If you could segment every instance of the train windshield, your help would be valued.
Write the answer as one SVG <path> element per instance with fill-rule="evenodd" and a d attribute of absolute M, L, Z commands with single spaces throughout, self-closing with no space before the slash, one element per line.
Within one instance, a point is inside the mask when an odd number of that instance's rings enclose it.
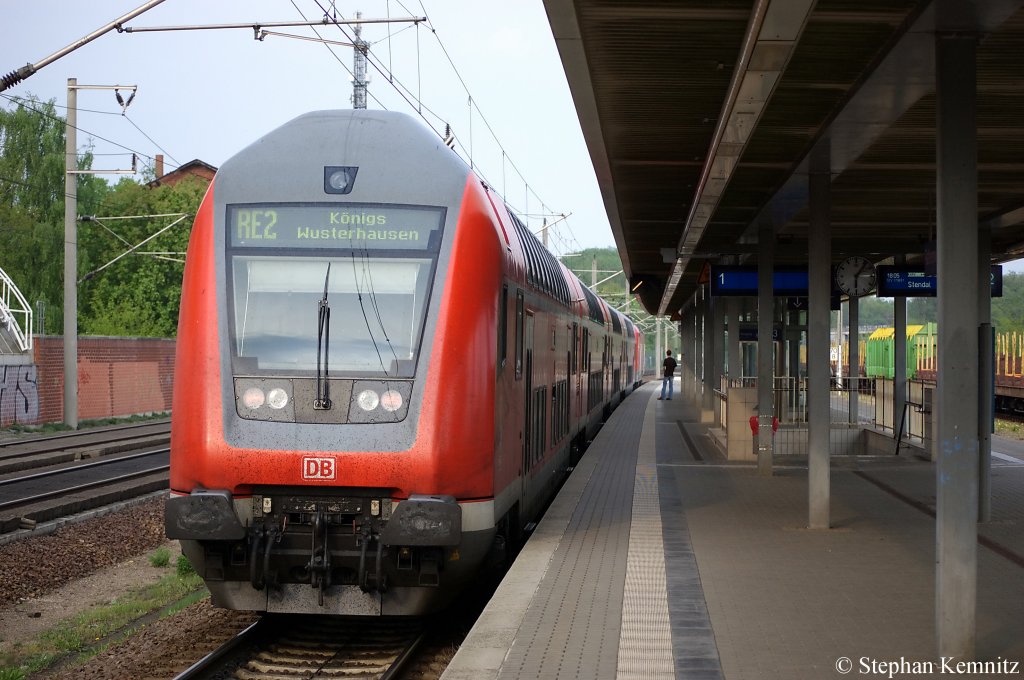
<path fill-rule="evenodd" d="M 415 219 L 425 221 L 432 233 L 422 241 L 423 248 L 384 242 L 357 248 L 337 247 L 344 245 L 325 238 L 325 244 L 298 248 L 290 241 L 289 206 L 275 206 L 278 238 L 255 244 L 235 239 L 228 251 L 229 282 L 232 288 L 231 335 L 234 374 L 264 375 L 269 374 L 315 375 L 318 367 L 318 347 L 333 377 L 413 377 L 434 273 L 443 214 L 440 209 L 420 210 Z M 330 310 L 330 324 L 322 331 L 319 323 L 320 309 L 325 293 Z M 375 213 L 399 222 L 395 214 L 408 210 L 375 208 Z M 228 211 L 231 228 L 238 220 L 238 208 Z M 297 215 L 315 214 L 305 205 Z"/>

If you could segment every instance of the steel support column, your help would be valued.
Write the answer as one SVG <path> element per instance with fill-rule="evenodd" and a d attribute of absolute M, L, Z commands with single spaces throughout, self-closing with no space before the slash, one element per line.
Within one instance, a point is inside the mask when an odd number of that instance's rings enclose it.
<path fill-rule="evenodd" d="M 991 452 L 994 402 L 994 360 L 993 329 L 991 323 L 991 229 L 986 222 L 979 226 L 978 238 L 978 312 L 981 331 L 979 338 L 980 377 L 979 388 L 979 475 L 978 518 L 980 522 L 991 521 Z"/>
<path fill-rule="evenodd" d="M 975 655 L 977 582 L 978 438 L 978 287 L 976 80 L 976 36 L 963 32 L 936 33 L 937 187 L 938 335 L 938 442 L 936 528 L 936 626 L 938 655 L 971 660 Z"/>
<path fill-rule="evenodd" d="M 809 184 L 810 227 L 809 231 L 808 274 L 809 293 L 807 359 L 809 527 L 813 529 L 830 528 L 830 460 L 829 441 L 830 413 L 829 394 L 831 373 L 829 360 L 831 279 L 830 152 L 828 140 L 824 140 L 812 151 Z"/>
<path fill-rule="evenodd" d="M 774 413 L 773 391 L 774 375 L 774 343 L 772 335 L 774 308 L 773 274 L 775 241 L 773 225 L 765 222 L 759 225 L 758 240 L 758 330 L 757 354 L 758 415 L 759 433 L 757 438 L 758 454 L 758 473 L 763 476 L 771 476 L 773 469 L 774 439 L 772 435 L 771 423 Z"/>

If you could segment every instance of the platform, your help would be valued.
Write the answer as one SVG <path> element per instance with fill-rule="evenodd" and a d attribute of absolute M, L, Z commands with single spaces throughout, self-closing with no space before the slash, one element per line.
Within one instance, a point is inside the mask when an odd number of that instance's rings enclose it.
<path fill-rule="evenodd" d="M 677 392 L 674 401 L 657 401 L 655 385 L 648 385 L 632 395 L 614 412 L 558 496 L 444 674 L 444 680 L 502 678 L 684 678 L 689 679 L 838 678 L 837 666 L 854 677 L 951 677 L 957 660 L 944 667 L 935 652 L 934 613 L 935 535 L 935 467 L 910 457 L 835 457 L 832 464 L 832 530 L 807 530 L 807 466 L 797 458 L 779 459 L 774 477 L 759 477 L 753 464 L 726 463 L 718 457 L 696 407 Z M 977 658 L 991 665 L 960 669 L 962 678 L 1024 677 L 1024 455 L 1012 449 L 993 460 L 993 521 L 980 526 L 978 554 Z"/>

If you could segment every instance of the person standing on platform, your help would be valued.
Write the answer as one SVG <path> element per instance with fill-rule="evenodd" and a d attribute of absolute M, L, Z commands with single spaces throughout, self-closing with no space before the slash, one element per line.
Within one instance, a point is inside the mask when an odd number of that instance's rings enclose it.
<path fill-rule="evenodd" d="M 668 400 L 672 400 L 673 388 L 674 372 L 677 366 L 677 362 L 672 355 L 672 350 L 666 351 L 666 357 L 663 362 L 663 374 L 661 396 L 657 399 L 661 400 L 666 399 L 665 395 L 666 385 L 668 389 Z"/>

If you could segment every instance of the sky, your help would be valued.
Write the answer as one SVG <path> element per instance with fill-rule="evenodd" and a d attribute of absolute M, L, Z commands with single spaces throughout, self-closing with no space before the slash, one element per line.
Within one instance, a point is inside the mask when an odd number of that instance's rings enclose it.
<path fill-rule="evenodd" d="M 550 248 L 558 255 L 589 247 L 614 247 L 614 241 L 545 11 L 540 0 L 401 0 L 334 0 L 339 18 L 370 18 L 427 16 L 430 24 L 365 24 L 361 38 L 371 43 L 371 57 L 385 73 L 371 66 L 368 107 L 409 112 L 438 131 L 451 124 L 460 154 L 523 215 L 535 232 L 564 213 L 570 216 L 551 228 Z M 138 85 L 137 95 L 123 115 L 112 91 L 80 90 L 78 96 L 79 149 L 92 142 L 94 168 L 113 169 L 130 167 L 130 149 L 149 157 L 165 153 L 165 171 L 196 158 L 217 166 L 262 135 L 308 110 L 351 108 L 352 48 L 318 43 L 270 35 L 258 42 L 250 29 L 146 33 L 108 33 L 54 62 L 0 95 L 0 107 L 14 106 L 5 96 L 34 96 L 66 106 L 68 77 L 75 77 L 80 85 Z M 145 0 L 34 0 L 7 3 L 0 31 L 0 70 L 4 74 L 37 62 L 141 5 Z M 319 20 L 329 0 L 192 0 L 168 0 L 125 24 L 132 27 L 192 25 Z M 327 40 L 348 41 L 336 26 L 315 29 Z M 315 37 L 312 29 L 297 27 L 266 30 Z M 405 86 L 405 99 L 388 80 L 392 79 Z"/>

